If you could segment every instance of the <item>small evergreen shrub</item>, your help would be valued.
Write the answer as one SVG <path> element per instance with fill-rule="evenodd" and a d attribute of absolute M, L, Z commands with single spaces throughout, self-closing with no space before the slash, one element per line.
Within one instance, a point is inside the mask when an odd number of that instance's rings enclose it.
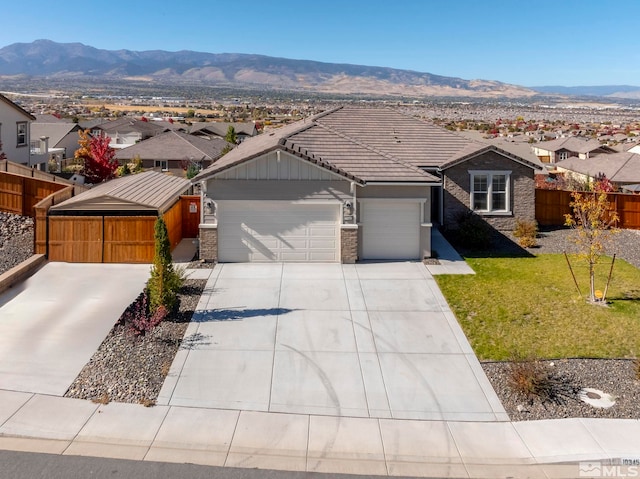
<path fill-rule="evenodd" d="M 538 223 L 534 220 L 523 220 L 517 219 L 515 229 L 513 233 L 518 240 L 518 244 L 524 248 L 529 248 L 537 246 L 538 227 Z"/>
<path fill-rule="evenodd" d="M 159 217 L 156 221 L 154 234 L 155 244 L 155 254 L 150 278 L 147 284 L 147 288 L 149 295 L 150 311 L 156 311 L 161 305 L 168 311 L 174 311 L 178 304 L 178 293 L 184 282 L 184 275 L 183 271 L 175 268 L 172 261 L 170 246 L 170 242 L 166 225 L 163 218 Z"/>

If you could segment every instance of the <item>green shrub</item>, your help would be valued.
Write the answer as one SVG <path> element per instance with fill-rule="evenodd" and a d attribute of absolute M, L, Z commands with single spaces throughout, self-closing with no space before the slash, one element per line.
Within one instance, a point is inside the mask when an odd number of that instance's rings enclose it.
<path fill-rule="evenodd" d="M 183 270 L 177 269 L 173 266 L 170 248 L 170 242 L 166 225 L 163 218 L 159 217 L 156 221 L 154 234 L 155 244 L 155 251 L 153 264 L 151 272 L 151 276 L 147 284 L 147 288 L 149 295 L 150 311 L 155 312 L 160 306 L 164 307 L 168 311 L 174 311 L 177 306 L 178 300 L 178 293 L 184 282 L 184 274 Z"/>
<path fill-rule="evenodd" d="M 529 248 L 537 246 L 538 227 L 538 223 L 534 220 L 523 220 L 517 219 L 515 229 L 513 233 L 518 240 L 518 244 L 525 248 Z"/>

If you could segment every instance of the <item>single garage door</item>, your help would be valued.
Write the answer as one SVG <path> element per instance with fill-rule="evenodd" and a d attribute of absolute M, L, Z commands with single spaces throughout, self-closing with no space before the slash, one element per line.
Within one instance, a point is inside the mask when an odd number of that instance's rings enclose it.
<path fill-rule="evenodd" d="M 419 259 L 420 253 L 420 240 L 421 204 L 415 201 L 411 202 L 402 202 L 392 201 L 388 202 L 377 200 L 370 201 L 362 200 L 360 210 L 360 220 L 362 227 L 362 255 L 365 260 L 386 259 L 390 260 L 397 259 Z"/>
<path fill-rule="evenodd" d="M 295 203 L 284 201 L 220 201 L 218 216 L 218 256 L 220 262 L 338 262 L 340 257 L 339 204 Z"/>

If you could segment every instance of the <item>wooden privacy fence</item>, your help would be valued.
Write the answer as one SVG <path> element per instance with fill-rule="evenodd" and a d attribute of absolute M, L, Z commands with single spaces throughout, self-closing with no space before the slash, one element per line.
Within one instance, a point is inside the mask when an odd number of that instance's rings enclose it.
<path fill-rule="evenodd" d="M 50 182 L 50 181 L 21 176 L 16 174 L 3 172 L 0 171 L 0 209 L 16 214 L 35 217 L 34 207 L 37 203 L 50 195 L 67 187 L 67 184 Z"/>
<path fill-rule="evenodd" d="M 565 214 L 571 214 L 571 209 L 570 204 L 572 200 L 570 191 L 556 190 L 536 189 L 535 196 L 535 203 L 536 219 L 539 224 L 545 226 L 557 226 L 564 225 L 565 221 Z M 627 194 L 621 193 L 610 193 L 607 195 L 610 203 L 610 210 L 617 212 L 619 218 L 618 227 L 628 229 L 640 229 L 640 195 Z"/>
<path fill-rule="evenodd" d="M 48 211 L 51 206 L 58 204 L 74 196 L 78 193 L 78 186 L 68 186 L 63 189 L 51 194 L 36 204 L 34 206 L 34 254 L 47 254 L 48 227 L 47 224 Z"/>

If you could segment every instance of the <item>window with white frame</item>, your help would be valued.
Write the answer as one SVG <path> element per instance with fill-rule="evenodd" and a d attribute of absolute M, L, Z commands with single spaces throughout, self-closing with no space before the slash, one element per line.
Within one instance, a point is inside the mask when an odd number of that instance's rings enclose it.
<path fill-rule="evenodd" d="M 471 183 L 470 203 L 473 210 L 480 213 L 510 213 L 510 171 L 470 171 L 470 185 Z"/>
<path fill-rule="evenodd" d="M 27 145 L 27 122 L 18 122 L 17 125 L 17 146 L 23 146 Z"/>
<path fill-rule="evenodd" d="M 569 158 L 569 152 L 567 151 L 560 151 L 558 154 L 559 161 L 565 160 Z"/>

